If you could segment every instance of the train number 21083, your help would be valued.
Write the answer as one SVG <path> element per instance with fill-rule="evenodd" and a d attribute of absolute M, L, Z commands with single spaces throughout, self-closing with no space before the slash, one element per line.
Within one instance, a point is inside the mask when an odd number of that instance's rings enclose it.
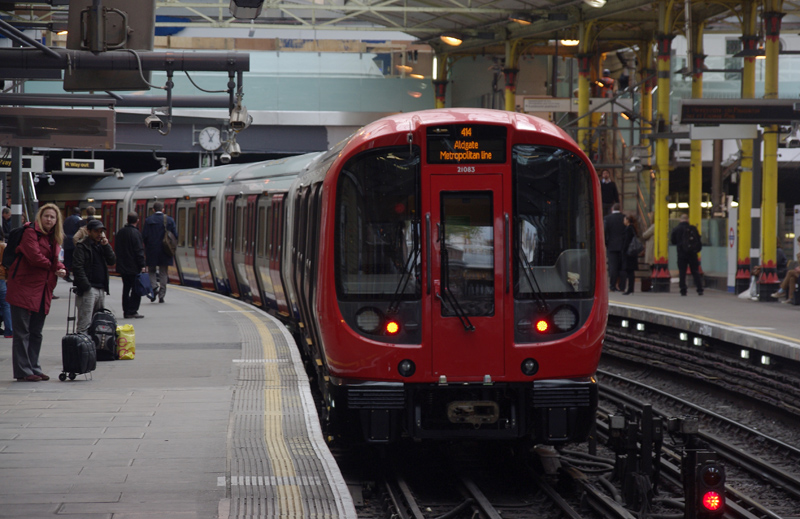
<path fill-rule="evenodd" d="M 457 166 L 457 172 L 460 173 L 475 173 L 476 169 L 474 166 Z"/>

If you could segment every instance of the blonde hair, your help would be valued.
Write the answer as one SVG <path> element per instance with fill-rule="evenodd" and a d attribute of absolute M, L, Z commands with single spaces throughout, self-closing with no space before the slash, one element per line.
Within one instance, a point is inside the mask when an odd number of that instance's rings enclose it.
<path fill-rule="evenodd" d="M 36 218 L 36 223 L 39 229 L 43 229 L 42 224 L 42 215 L 47 210 L 53 210 L 56 215 L 56 221 L 51 232 L 54 240 L 58 245 L 62 244 L 64 239 L 63 226 L 63 218 L 60 210 L 56 204 L 48 203 L 39 208 Z"/>

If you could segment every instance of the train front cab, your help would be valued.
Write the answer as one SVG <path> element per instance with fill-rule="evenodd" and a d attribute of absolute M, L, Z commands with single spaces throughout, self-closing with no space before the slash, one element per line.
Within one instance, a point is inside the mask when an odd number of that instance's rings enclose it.
<path fill-rule="evenodd" d="M 428 161 L 421 161 L 419 147 L 411 154 L 408 146 L 367 152 L 351 157 L 337 181 L 332 247 L 338 310 L 347 326 L 321 323 L 327 361 L 331 370 L 327 404 L 342 411 L 333 417 L 332 430 L 354 423 L 368 442 L 387 442 L 403 437 L 439 439 L 469 438 L 524 439 L 553 444 L 584 440 L 592 425 L 597 404 L 596 371 L 605 320 L 603 301 L 595 298 L 596 281 L 604 271 L 597 261 L 596 179 L 576 151 L 549 146 L 510 145 L 511 158 L 465 165 L 433 160 L 430 147 L 435 139 L 428 138 Z M 481 138 L 486 142 L 494 138 L 506 143 L 505 127 L 497 126 Z M 464 130 L 460 125 L 439 126 L 435 138 Z M 322 297 L 323 314 L 333 313 Z"/>

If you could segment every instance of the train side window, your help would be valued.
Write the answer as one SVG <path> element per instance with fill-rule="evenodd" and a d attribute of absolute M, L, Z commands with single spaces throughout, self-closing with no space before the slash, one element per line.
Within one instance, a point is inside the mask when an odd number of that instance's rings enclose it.
<path fill-rule="evenodd" d="M 190 207 L 188 212 L 187 227 L 187 242 L 188 246 L 192 247 L 196 247 L 196 210 L 194 207 Z"/>
<path fill-rule="evenodd" d="M 185 246 L 186 242 L 186 233 L 184 232 L 185 228 L 186 220 L 186 212 L 185 208 L 179 208 L 177 213 L 178 218 L 177 225 L 179 238 L 178 239 L 178 246 L 181 247 Z"/>
<path fill-rule="evenodd" d="M 118 230 L 126 225 L 127 225 L 127 217 L 124 213 L 122 207 L 120 207 L 118 213 L 117 225 L 116 226 Z"/>
<path fill-rule="evenodd" d="M 266 207 L 260 206 L 258 209 L 257 241 L 257 253 L 258 257 L 264 257 L 266 250 L 266 243 L 268 243 L 269 237 L 269 229 L 267 226 L 267 219 L 266 215 L 267 213 Z"/>
<path fill-rule="evenodd" d="M 234 225 L 235 231 L 235 237 L 234 252 L 238 253 L 242 253 L 242 246 L 243 242 L 245 225 L 243 223 L 243 209 L 240 205 L 236 209 L 236 213 Z"/>
<path fill-rule="evenodd" d="M 215 242 L 216 220 L 216 207 L 212 206 L 211 210 L 210 227 L 210 231 L 209 229 L 211 248 L 212 250 L 216 250 L 215 249 L 216 240 Z"/>

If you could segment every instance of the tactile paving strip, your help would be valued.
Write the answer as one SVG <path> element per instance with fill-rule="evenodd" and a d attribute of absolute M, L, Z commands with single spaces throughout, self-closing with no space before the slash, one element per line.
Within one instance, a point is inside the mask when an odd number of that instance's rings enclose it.
<path fill-rule="evenodd" d="M 338 469 L 323 440 L 305 372 L 292 338 L 281 324 L 261 312 L 239 314 L 236 319 L 242 338 L 242 359 L 238 359 L 239 379 L 233 398 L 229 431 L 229 476 L 223 484 L 227 485 L 230 497 L 229 518 L 319 518 L 331 519 L 356 517 L 351 497 Z"/>

